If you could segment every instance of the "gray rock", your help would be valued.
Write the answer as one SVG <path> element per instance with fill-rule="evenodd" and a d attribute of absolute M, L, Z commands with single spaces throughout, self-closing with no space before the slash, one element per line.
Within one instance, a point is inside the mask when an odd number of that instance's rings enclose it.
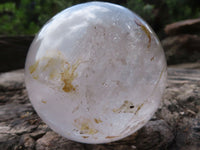
<path fill-rule="evenodd" d="M 166 56 L 168 65 L 185 63 L 198 62 L 200 63 L 200 37 L 196 35 L 184 34 L 180 34 L 182 35 L 178 35 L 165 38 L 161 43 L 165 51 Z"/>
<path fill-rule="evenodd" d="M 30 134 L 25 134 L 21 136 L 19 143 L 20 146 L 24 148 L 22 149 L 31 150 L 35 148 L 35 141 L 28 135 Z"/>
<path fill-rule="evenodd" d="M 47 132 L 44 136 L 37 140 L 36 145 L 36 150 L 53 150 L 57 149 L 62 150 L 84 150 L 84 148 L 83 144 L 78 143 L 70 141 L 62 137 L 56 133 L 52 131 L 48 131 L 50 132 Z"/>
<path fill-rule="evenodd" d="M 164 30 L 165 30 L 165 34 L 166 33 L 169 35 L 185 34 L 195 34 L 200 33 L 200 18 L 196 18 L 198 19 L 190 19 L 177 22 L 167 25 Z"/>

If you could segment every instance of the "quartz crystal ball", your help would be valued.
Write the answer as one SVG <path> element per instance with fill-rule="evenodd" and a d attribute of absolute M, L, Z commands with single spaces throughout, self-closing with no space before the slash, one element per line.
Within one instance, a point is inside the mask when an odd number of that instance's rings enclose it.
<path fill-rule="evenodd" d="M 48 125 L 56 132 L 65 137 L 72 140 L 85 143 L 105 143 L 118 140 L 132 134 L 148 122 L 158 107 L 165 87 L 166 75 L 166 62 L 163 50 L 158 39 L 155 34 L 147 23 L 134 13 L 127 9 L 121 6 L 109 3 L 99 2 L 88 2 L 90 3 L 79 4 L 64 10 L 56 15 L 44 25 L 33 41 L 27 56 L 25 68 L 25 79 L 29 97 L 33 106 L 38 114 L 42 119 Z"/>

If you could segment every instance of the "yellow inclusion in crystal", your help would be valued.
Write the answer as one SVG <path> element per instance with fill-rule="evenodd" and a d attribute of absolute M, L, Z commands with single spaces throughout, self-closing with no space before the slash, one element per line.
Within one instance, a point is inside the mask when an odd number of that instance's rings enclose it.
<path fill-rule="evenodd" d="M 62 91 L 68 92 L 75 91 L 76 89 L 74 85 L 72 84 L 73 80 L 79 75 L 76 73 L 75 72 L 76 70 L 80 64 L 81 63 L 79 59 L 78 61 L 75 62 L 77 63 L 70 65 L 67 61 L 66 64 L 68 65 L 66 69 L 64 69 L 64 70 L 61 74 L 61 79 L 64 83 L 64 85 L 62 89 L 64 90 Z"/>

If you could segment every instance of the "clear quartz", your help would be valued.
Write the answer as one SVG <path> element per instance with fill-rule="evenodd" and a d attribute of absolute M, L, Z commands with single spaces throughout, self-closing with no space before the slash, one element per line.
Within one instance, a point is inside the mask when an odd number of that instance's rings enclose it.
<path fill-rule="evenodd" d="M 46 123 L 56 132 L 65 137 L 72 140 L 85 143 L 105 143 L 121 139 L 135 132 L 147 123 L 158 107 L 165 87 L 166 77 L 166 62 L 163 50 L 157 37 L 148 24 L 133 12 L 121 6 L 109 3 L 99 2 L 89 2 L 71 7 L 60 12 L 44 25 L 33 41 L 27 56 L 25 68 L 25 79 L 29 97 L 33 106 L 38 114 L 42 119 Z"/>

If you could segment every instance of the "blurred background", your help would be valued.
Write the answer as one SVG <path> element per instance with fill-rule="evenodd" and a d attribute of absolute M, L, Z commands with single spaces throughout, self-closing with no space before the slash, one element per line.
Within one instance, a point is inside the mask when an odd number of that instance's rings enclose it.
<path fill-rule="evenodd" d="M 155 31 L 162 43 L 166 56 L 168 65 L 176 65 L 183 66 L 187 68 L 200 68 L 200 0 L 110 0 L 109 2 L 115 3 L 127 7 L 141 16 Z M 4 72 L 16 69 L 19 69 L 24 67 L 25 58 L 29 47 L 35 35 L 44 24 L 54 15 L 64 9 L 73 5 L 85 2 L 89 2 L 89 0 L 1 0 L 0 3 L 0 72 Z"/>

